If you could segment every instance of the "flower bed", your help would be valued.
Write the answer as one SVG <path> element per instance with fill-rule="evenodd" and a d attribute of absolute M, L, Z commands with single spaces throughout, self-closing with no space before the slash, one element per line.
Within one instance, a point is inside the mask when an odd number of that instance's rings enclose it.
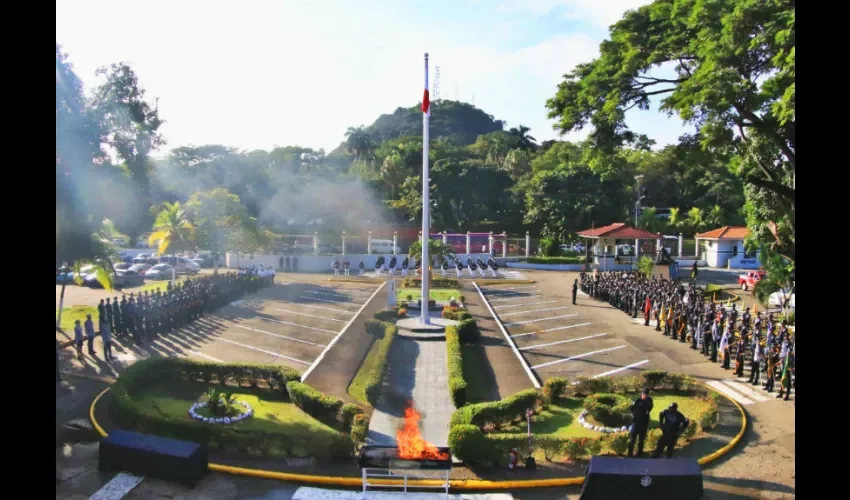
<path fill-rule="evenodd" d="M 112 387 L 109 408 L 111 418 L 119 427 L 151 434 L 198 442 L 218 450 L 262 455 L 312 457 L 329 462 L 352 457 L 356 444 L 365 437 L 368 420 L 362 409 L 354 405 L 343 405 L 341 400 L 328 397 L 299 382 L 300 375 L 292 369 L 275 365 L 231 364 L 201 362 L 184 358 L 156 358 L 137 362 L 126 370 Z M 216 410 L 210 408 L 210 401 L 215 401 Z"/>
<path fill-rule="evenodd" d="M 637 398 L 639 389 L 648 385 L 655 389 L 652 394 L 655 403 L 651 418 L 646 448 L 653 451 L 662 432 L 658 427 L 658 414 L 675 401 L 691 423 L 680 439 L 679 447 L 717 425 L 719 417 L 716 395 L 696 386 L 691 378 L 682 374 L 648 371 L 640 377 L 613 379 L 607 378 L 582 380 L 578 385 L 570 385 L 565 378 L 548 379 L 541 391 L 524 391 L 498 402 L 468 405 L 456 411 L 452 416 L 449 443 L 455 456 L 472 466 L 502 466 L 511 448 L 517 448 L 523 456 L 528 453 L 525 410 L 532 407 L 533 453 L 541 459 L 552 460 L 558 459 L 577 460 L 594 454 L 625 454 L 631 420 L 623 421 L 633 399 Z M 587 389 L 603 389 L 604 393 L 591 392 Z"/>

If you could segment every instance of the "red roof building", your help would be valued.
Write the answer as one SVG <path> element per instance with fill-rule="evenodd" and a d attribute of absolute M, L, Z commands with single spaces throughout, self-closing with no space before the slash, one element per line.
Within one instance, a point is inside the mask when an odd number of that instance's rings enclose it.
<path fill-rule="evenodd" d="M 695 239 L 716 240 L 745 240 L 749 235 L 749 231 L 747 227 L 739 226 L 723 226 L 723 227 L 695 235 Z"/>
<path fill-rule="evenodd" d="M 656 240 L 663 237 L 660 233 L 655 233 L 642 229 L 631 227 L 624 223 L 614 223 L 609 225 L 591 229 L 584 230 L 577 233 L 581 238 L 596 239 L 631 240 Z"/>

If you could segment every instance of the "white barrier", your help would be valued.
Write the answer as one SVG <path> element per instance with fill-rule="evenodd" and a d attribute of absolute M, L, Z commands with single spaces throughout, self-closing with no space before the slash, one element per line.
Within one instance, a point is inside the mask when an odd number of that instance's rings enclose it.
<path fill-rule="evenodd" d="M 278 270 L 284 269 L 280 261 L 286 257 L 279 254 L 252 255 L 246 254 L 227 253 L 225 257 L 225 267 L 232 269 L 249 268 L 256 266 L 273 267 Z M 332 272 L 332 264 L 334 260 L 342 261 L 342 255 L 298 255 L 297 260 L 297 272 L 318 273 Z M 387 267 L 392 254 L 345 254 L 350 264 L 352 275 L 356 275 L 359 268 L 359 263 L 362 258 L 367 272 L 374 272 L 376 259 L 382 255 L 385 259 L 385 265 Z M 466 259 L 470 257 L 474 260 L 480 257 L 486 259 L 488 254 L 458 254 L 457 256 L 466 267 Z M 401 264 L 406 255 L 397 255 L 396 273 L 401 274 Z M 411 260 L 409 266 L 409 274 L 413 275 L 416 263 Z M 448 270 L 453 271 L 453 263 Z M 439 273 L 439 265 L 434 270 Z M 293 256 L 289 255 L 291 265 Z"/>

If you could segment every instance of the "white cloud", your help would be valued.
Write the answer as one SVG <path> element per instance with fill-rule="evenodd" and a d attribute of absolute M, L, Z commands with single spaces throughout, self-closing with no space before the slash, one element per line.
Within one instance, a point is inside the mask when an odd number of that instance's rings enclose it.
<path fill-rule="evenodd" d="M 503 0 L 501 8 L 510 12 L 529 12 L 539 15 L 548 14 L 554 10 L 558 10 L 567 19 L 573 21 L 588 21 L 596 27 L 607 28 L 621 18 L 626 11 L 634 9 L 652 2 L 652 0 Z"/>

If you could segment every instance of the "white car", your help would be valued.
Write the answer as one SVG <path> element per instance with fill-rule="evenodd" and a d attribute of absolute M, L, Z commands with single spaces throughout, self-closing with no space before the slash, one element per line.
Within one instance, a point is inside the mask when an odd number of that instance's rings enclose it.
<path fill-rule="evenodd" d="M 157 264 L 152 267 L 144 273 L 145 279 L 156 280 L 170 280 L 172 277 L 172 266 L 168 264 Z"/>
<path fill-rule="evenodd" d="M 783 307 L 783 303 L 787 304 L 789 309 L 794 310 L 795 308 L 795 293 L 789 289 L 784 289 L 775 292 L 770 295 L 768 301 L 768 305 L 771 307 Z"/>

